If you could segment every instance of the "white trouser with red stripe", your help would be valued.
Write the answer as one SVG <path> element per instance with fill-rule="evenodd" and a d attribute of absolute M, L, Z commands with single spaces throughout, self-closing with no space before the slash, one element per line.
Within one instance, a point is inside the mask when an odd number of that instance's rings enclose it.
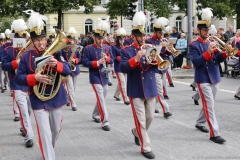
<path fill-rule="evenodd" d="M 27 91 L 17 90 L 14 91 L 16 103 L 19 109 L 20 115 L 20 120 L 23 131 L 26 135 L 24 139 L 25 143 L 26 142 L 31 139 L 33 139 L 34 134 L 33 131 L 30 119 L 31 109 L 31 105 L 28 93 Z"/>
<path fill-rule="evenodd" d="M 20 117 L 19 113 L 19 109 L 16 101 L 16 97 L 15 90 L 11 90 L 13 91 L 13 107 L 14 117 Z"/>
<path fill-rule="evenodd" d="M 163 90 L 163 94 L 164 96 L 168 96 L 168 90 L 167 86 L 166 73 L 164 73 L 163 75 L 162 73 L 162 78 Z"/>
<path fill-rule="evenodd" d="M 93 89 L 96 95 L 97 102 L 92 114 L 92 118 L 96 119 L 100 117 L 100 119 L 102 123 L 102 127 L 105 127 L 103 126 L 109 125 L 108 116 L 107 108 L 105 102 L 105 98 L 107 94 L 107 85 L 97 84 L 92 84 Z"/>
<path fill-rule="evenodd" d="M 166 74 L 168 81 L 169 85 L 172 84 L 173 84 L 172 75 L 171 66 L 170 64 L 167 70 Z"/>
<path fill-rule="evenodd" d="M 210 131 L 210 137 L 215 137 L 220 135 L 219 132 L 219 128 L 217 120 L 215 115 L 214 106 L 215 97 L 219 87 L 219 83 L 214 84 L 206 83 L 197 83 L 197 85 L 202 102 L 202 105 L 203 107 L 197 120 L 196 125 L 200 126 L 204 126 L 205 122 L 207 121 Z"/>
<path fill-rule="evenodd" d="M 75 97 L 74 94 L 76 86 L 77 81 L 77 77 L 79 76 L 75 76 L 69 75 L 68 78 L 67 82 L 67 86 L 69 98 L 70 103 L 72 107 L 76 107 Z"/>
<path fill-rule="evenodd" d="M 7 88 L 7 83 L 8 79 L 6 78 L 9 78 L 5 76 L 7 76 L 7 72 L 6 72 L 2 70 L 2 66 L 0 66 L 0 86 L 2 90 L 6 85 Z"/>
<path fill-rule="evenodd" d="M 118 86 L 117 84 L 116 90 L 114 96 L 119 98 L 120 92 L 121 94 L 124 102 L 130 101 L 129 100 L 126 93 L 126 79 L 125 81 L 126 77 L 126 74 L 120 72 L 116 72 L 116 76 L 118 81 Z"/>
<path fill-rule="evenodd" d="M 163 111 L 163 113 L 169 112 L 169 106 L 165 99 L 164 100 L 163 91 L 162 78 L 161 80 L 162 75 L 158 73 L 155 73 L 157 88 L 159 96 L 158 94 L 157 99 L 157 100 L 161 106 Z"/>
<path fill-rule="evenodd" d="M 35 117 L 39 143 L 41 152 L 44 160 L 55 160 L 55 154 L 54 149 L 55 143 L 61 130 L 62 116 L 62 107 L 60 107 L 58 108 L 49 110 L 41 109 L 37 110 L 33 110 Z"/>
<path fill-rule="evenodd" d="M 235 95 L 239 97 L 240 97 L 240 87 L 239 87 Z"/>
<path fill-rule="evenodd" d="M 150 152 L 151 150 L 151 145 L 149 137 L 147 133 L 147 131 L 149 128 L 154 117 L 156 101 L 156 97 L 152 97 L 154 98 L 145 99 L 139 98 L 130 98 L 130 101 L 135 124 L 136 129 L 135 127 L 133 130 L 134 135 L 138 137 L 140 141 L 141 147 L 141 152 Z"/>

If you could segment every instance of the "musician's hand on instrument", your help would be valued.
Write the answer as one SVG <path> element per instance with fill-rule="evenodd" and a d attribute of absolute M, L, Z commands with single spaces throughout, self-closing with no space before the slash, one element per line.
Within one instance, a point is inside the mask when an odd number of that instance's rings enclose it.
<path fill-rule="evenodd" d="M 105 58 L 102 58 L 98 60 L 99 65 L 100 64 L 104 64 L 105 62 Z"/>
<path fill-rule="evenodd" d="M 163 41 L 159 44 L 163 47 L 166 47 L 166 43 L 167 42 Z"/>
<path fill-rule="evenodd" d="M 20 59 L 18 60 L 16 60 L 17 65 L 19 65 L 20 61 Z"/>
<path fill-rule="evenodd" d="M 138 62 L 139 61 L 143 55 L 144 56 L 146 54 L 146 50 L 144 49 L 140 50 L 139 50 L 135 58 Z"/>
<path fill-rule="evenodd" d="M 35 76 L 35 80 L 38 82 L 41 82 L 45 84 L 49 84 L 50 82 L 50 80 L 47 75 L 44 75 L 40 74 L 44 71 L 43 70 L 42 68 Z"/>
<path fill-rule="evenodd" d="M 47 65 L 52 66 L 50 67 L 55 67 L 57 64 L 57 60 L 55 58 L 51 58 L 47 63 Z"/>
<path fill-rule="evenodd" d="M 106 53 L 102 53 L 102 58 L 103 58 L 107 59 L 108 57 Z"/>
<path fill-rule="evenodd" d="M 75 65 L 76 60 L 74 58 L 72 59 L 71 60 Z"/>
<path fill-rule="evenodd" d="M 217 48 L 215 43 L 213 42 L 212 41 L 208 47 L 208 51 L 211 55 L 213 53 L 216 48 Z"/>

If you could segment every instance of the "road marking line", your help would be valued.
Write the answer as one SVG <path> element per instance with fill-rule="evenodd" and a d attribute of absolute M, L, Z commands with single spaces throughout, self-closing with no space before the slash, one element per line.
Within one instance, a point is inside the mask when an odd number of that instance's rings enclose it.
<path fill-rule="evenodd" d="M 235 95 L 236 91 L 222 89 L 219 89 L 219 91 L 230 93 L 234 93 Z M 190 83 L 183 82 L 179 81 L 174 81 L 172 82 L 186 85 L 190 85 Z"/>

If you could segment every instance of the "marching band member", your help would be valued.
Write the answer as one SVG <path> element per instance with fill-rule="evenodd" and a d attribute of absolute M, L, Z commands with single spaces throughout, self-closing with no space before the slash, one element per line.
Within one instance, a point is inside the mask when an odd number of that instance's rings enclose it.
<path fill-rule="evenodd" d="M 161 40 L 162 37 L 162 33 L 169 21 L 164 17 L 161 17 L 157 19 L 154 24 L 154 32 L 153 36 L 146 41 L 146 43 L 152 44 L 156 46 L 160 45 L 163 46 L 161 50 L 161 52 L 165 52 L 165 50 L 166 42 Z M 155 72 L 156 81 L 157 85 L 158 95 L 157 99 L 163 110 L 163 114 L 165 118 L 169 118 L 167 117 L 172 116 L 172 113 L 169 112 L 169 106 L 165 99 L 164 100 L 163 89 L 163 82 L 162 77 L 163 79 L 163 73 L 167 71 L 159 71 L 156 67 L 156 74 Z M 155 109 L 155 113 L 157 113 L 160 111 L 156 110 Z"/>
<path fill-rule="evenodd" d="M 114 70 L 116 74 L 118 82 L 118 84 L 116 90 L 114 94 L 114 98 L 118 101 L 120 101 L 119 94 L 120 96 L 120 92 L 121 93 L 124 103 L 124 104 L 129 105 L 130 103 L 128 98 L 126 94 L 126 84 L 125 80 L 126 78 L 126 74 L 121 72 L 119 64 L 120 64 L 121 55 L 121 51 L 124 46 L 123 47 L 124 41 L 124 37 L 126 34 L 126 30 L 124 28 L 120 28 L 117 30 L 117 34 L 116 45 L 112 46 L 111 45 L 112 51 L 112 52 L 114 59 Z"/>
<path fill-rule="evenodd" d="M 107 108 L 105 102 L 105 98 L 107 94 L 107 85 L 109 81 L 108 70 L 107 64 L 112 63 L 113 63 L 112 54 L 112 52 L 110 46 L 103 44 L 103 39 L 104 33 L 108 30 L 109 26 L 108 21 L 109 20 L 105 21 L 99 18 L 98 21 L 98 27 L 94 32 L 94 44 L 90 45 L 87 46 L 84 51 L 82 62 L 85 67 L 89 67 L 89 76 L 90 82 L 94 91 L 95 92 L 97 101 L 95 107 L 93 111 L 92 117 L 96 123 L 98 123 L 102 122 L 102 129 L 105 131 L 110 131 L 108 116 Z"/>
<path fill-rule="evenodd" d="M 236 99 L 240 100 L 240 87 L 239 87 L 234 96 Z M 238 48 L 239 50 L 237 55 L 235 56 L 240 57 L 240 45 L 240 41 L 235 42 L 236 44 L 236 48 Z M 237 34 L 239 36 L 240 36 L 240 32 L 238 29 Z M 239 64 L 238 67 L 240 71 L 240 66 Z M 239 59 L 239 63 L 240 65 L 240 58 Z"/>
<path fill-rule="evenodd" d="M 162 78 L 163 88 L 163 92 L 164 98 L 168 100 L 169 99 L 168 95 L 167 80 L 166 81 L 167 77 L 167 73 L 168 69 L 160 72 L 162 72 Z M 172 52 L 171 54 L 170 50 L 168 46 L 168 50 L 166 46 L 163 46 L 162 50 L 161 51 L 160 55 L 164 61 L 165 60 L 171 61 L 171 58 L 170 57 L 172 56 Z M 171 83 L 170 86 L 173 87 L 174 87 L 172 81 L 169 83 Z M 168 41 L 164 36 L 164 40 L 163 38 L 162 41 Z M 167 22 L 168 24 L 169 20 L 163 17 Z M 169 44 L 169 46 L 172 45 L 174 44 Z M 169 67 L 171 67 L 170 65 Z"/>
<path fill-rule="evenodd" d="M 16 46 L 11 46 L 4 49 L 3 54 L 2 60 L 3 62 L 3 69 L 8 72 L 8 74 L 10 82 L 10 87 L 13 92 L 14 106 L 18 108 L 20 115 L 21 127 L 20 132 L 21 130 L 23 137 L 24 135 L 24 142 L 26 143 L 26 147 L 32 147 L 33 145 L 33 140 L 32 140 L 34 135 L 33 132 L 30 119 L 31 110 L 31 106 L 28 94 L 28 86 L 18 85 L 15 80 L 15 71 L 18 67 L 20 60 L 21 59 L 16 59 L 22 47 Z M 17 41 L 17 39 L 25 39 L 26 37 L 26 33 L 27 27 L 23 19 L 17 19 L 19 20 L 14 20 L 12 24 L 12 29 L 14 33 L 14 37 L 13 41 Z M 14 117 L 17 118 L 19 117 Z"/>
<path fill-rule="evenodd" d="M 2 56 L 3 45 L 5 41 L 5 34 L 4 33 L 0 33 L 0 85 L 1 93 L 3 93 L 6 91 L 4 90 L 6 87 L 5 88 L 6 84 L 5 82 L 4 84 L 4 71 L 2 69 L 1 54 Z"/>
<path fill-rule="evenodd" d="M 33 111 L 35 117 L 38 134 L 39 145 L 42 153 L 43 159 L 51 160 L 55 160 L 55 154 L 54 150 L 55 144 L 61 130 L 62 116 L 62 106 L 67 103 L 66 93 L 65 93 L 61 78 L 57 78 L 63 76 L 65 77 L 69 75 L 71 71 L 69 64 L 62 58 L 55 59 L 55 58 L 50 56 L 48 61 L 46 63 L 46 67 L 42 67 L 36 73 L 36 69 L 35 62 L 36 58 L 40 58 L 45 53 L 47 44 L 47 39 L 46 34 L 44 30 L 44 24 L 43 20 L 47 21 L 47 17 L 43 16 L 36 12 L 31 11 L 31 15 L 28 20 L 27 25 L 30 30 L 30 36 L 34 47 L 27 52 L 24 53 L 21 57 L 15 80 L 20 85 L 24 85 L 29 86 L 30 100 Z M 53 74 L 57 74 L 56 78 L 50 79 L 49 75 L 45 74 L 45 72 L 50 72 Z M 52 93 L 56 94 L 55 96 L 49 97 L 45 97 Z M 52 92 L 52 87 L 56 88 L 60 84 L 59 89 L 56 89 Z M 40 94 L 39 88 L 41 90 L 45 90 L 43 94 Z M 45 96 L 42 98 L 40 97 Z"/>
<path fill-rule="evenodd" d="M 121 50 L 120 68 L 123 73 L 127 73 L 127 93 L 128 97 L 129 97 L 135 124 L 135 128 L 132 129 L 132 133 L 134 136 L 136 145 L 141 145 L 141 152 L 143 156 L 149 159 L 155 158 L 155 156 L 152 152 L 150 141 L 147 131 L 149 128 L 154 117 L 154 114 L 156 102 L 156 98 L 158 94 L 155 75 L 155 68 L 158 67 L 146 63 L 145 55 L 146 51 L 145 49 L 141 49 L 141 46 L 145 43 L 146 37 L 144 30 L 145 22 L 146 18 L 143 12 L 136 12 L 133 18 L 133 23 L 132 21 L 133 26 L 132 33 L 134 41 L 131 46 L 127 46 Z"/>
<path fill-rule="evenodd" d="M 227 54 L 223 51 L 221 54 L 216 48 L 216 43 L 207 41 L 209 34 L 211 17 L 213 16 L 212 12 L 210 8 L 206 8 L 202 10 L 202 20 L 198 22 L 197 29 L 199 32 L 199 36 L 197 40 L 192 42 L 189 46 L 189 56 L 195 68 L 195 74 L 194 78 L 198 88 L 202 102 L 203 107 L 197 120 L 195 127 L 201 131 L 208 133 L 209 131 L 204 125 L 207 120 L 207 124 L 208 123 L 210 131 L 210 140 L 216 143 L 223 143 L 227 141 L 220 136 L 218 123 L 215 114 L 214 107 L 214 103 L 217 91 L 219 87 L 220 77 L 219 66 L 219 62 L 223 62 L 227 58 Z"/>
<path fill-rule="evenodd" d="M 170 87 L 174 87 L 172 77 L 171 65 L 170 65 L 167 70 L 166 74 L 168 81 Z M 171 28 L 172 27 L 168 26 L 166 28 L 165 26 L 164 39 L 165 37 L 168 41 L 170 37 Z M 171 55 L 169 55 L 169 60 L 172 64 L 173 62 L 173 56 Z M 167 87 L 166 84 L 166 82 L 164 82 L 165 86 L 165 89 Z M 170 45 L 172 45 L 171 43 Z"/>
<path fill-rule="evenodd" d="M 125 47 L 127 45 L 131 45 L 134 41 L 133 35 L 129 35 L 131 36 L 125 40 L 124 43 Z"/>
<path fill-rule="evenodd" d="M 71 65 L 72 70 L 70 75 L 68 76 L 67 81 L 67 92 L 69 96 L 69 101 L 72 108 L 72 111 L 76 111 L 77 110 L 76 105 L 74 93 L 75 91 L 77 80 L 77 78 L 80 73 L 80 71 L 79 64 L 81 60 L 79 51 L 73 53 L 72 48 L 70 47 L 66 47 L 66 48 L 62 50 L 62 55 L 66 61 L 70 63 Z M 72 42 L 70 43 L 74 44 L 75 36 L 76 32 L 77 33 L 74 27 L 70 27 L 66 35 L 67 35 L 67 38 Z"/>
<path fill-rule="evenodd" d="M 50 28 L 52 29 L 49 29 L 49 33 L 50 32 L 48 36 L 49 36 L 47 47 L 48 45 L 49 47 L 54 40 L 56 35 L 56 30 L 54 28 Z"/>

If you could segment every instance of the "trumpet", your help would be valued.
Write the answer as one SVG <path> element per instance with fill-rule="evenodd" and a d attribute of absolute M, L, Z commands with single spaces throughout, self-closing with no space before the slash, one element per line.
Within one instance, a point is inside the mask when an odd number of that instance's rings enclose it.
<path fill-rule="evenodd" d="M 171 45 L 166 38 L 162 38 L 163 41 L 167 42 L 167 43 L 166 47 L 167 51 L 171 52 L 174 58 L 178 56 L 180 53 L 180 51 L 175 49 L 172 43 Z"/>
<path fill-rule="evenodd" d="M 158 66 L 158 70 L 164 70 L 168 68 L 170 64 L 170 62 L 166 60 L 163 60 L 159 54 L 162 47 L 163 46 L 154 46 L 150 44 L 143 44 L 141 47 L 142 50 L 144 46 L 146 49 L 146 53 L 145 55 L 147 63 L 152 65 L 156 65 L 156 63 L 153 63 L 152 60 L 157 60 L 159 62 Z"/>
<path fill-rule="evenodd" d="M 233 57 L 238 53 L 238 48 L 232 48 L 232 46 L 229 46 L 227 41 L 226 43 L 225 43 L 217 37 L 215 36 L 210 36 L 206 39 L 210 42 L 214 42 L 215 43 L 217 47 L 216 47 L 219 52 L 223 52 L 221 51 L 225 48 L 229 54 L 227 55 L 232 58 Z"/>

